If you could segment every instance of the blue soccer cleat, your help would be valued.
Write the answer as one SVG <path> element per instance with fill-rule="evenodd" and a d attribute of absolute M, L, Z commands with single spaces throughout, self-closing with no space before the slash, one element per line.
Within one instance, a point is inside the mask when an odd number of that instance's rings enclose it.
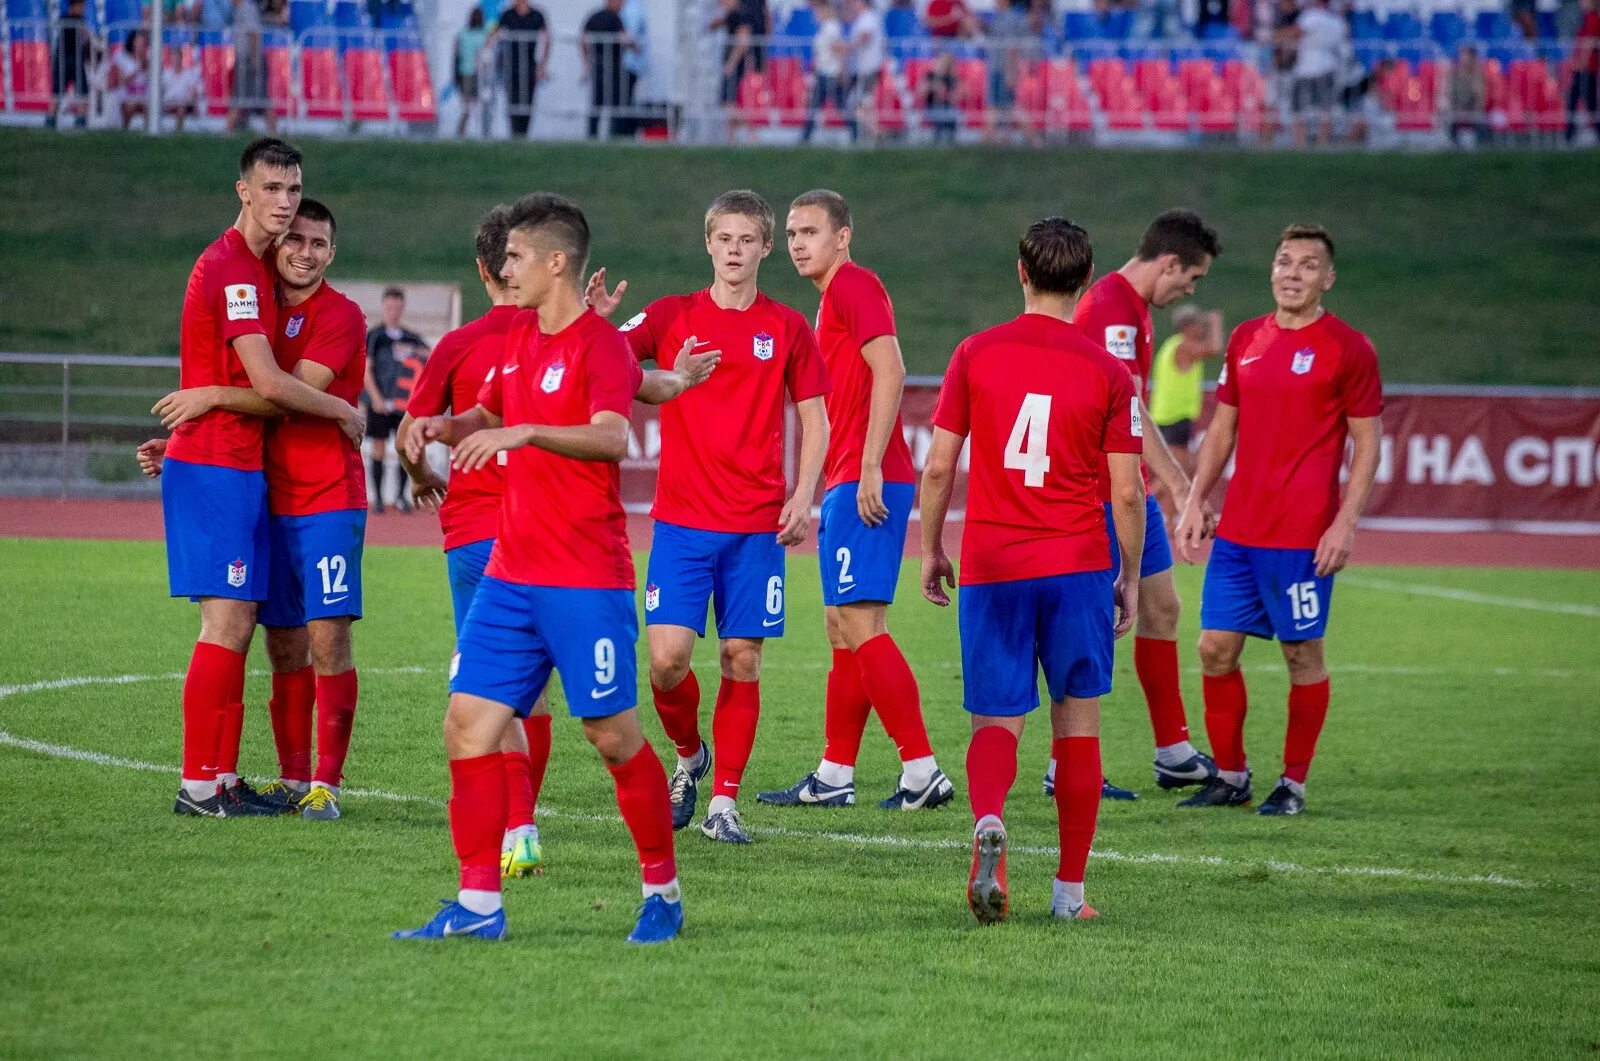
<path fill-rule="evenodd" d="M 1216 775 L 1217 768 L 1211 757 L 1203 752 L 1197 752 L 1176 766 L 1165 766 L 1157 759 L 1153 765 L 1155 780 L 1161 790 L 1171 790 L 1204 784 Z"/>
<path fill-rule="evenodd" d="M 698 786 L 712 767 L 712 753 L 709 744 L 702 741 L 698 767 L 691 769 L 684 767 L 681 762 L 676 766 L 669 780 L 669 795 L 671 806 L 673 830 L 678 831 L 688 826 L 697 810 Z"/>
<path fill-rule="evenodd" d="M 1179 807 L 1247 806 L 1252 799 L 1252 790 L 1248 771 L 1243 786 L 1232 785 L 1219 775 L 1207 781 L 1198 793 L 1178 803 Z"/>
<path fill-rule="evenodd" d="M 1280 779 L 1271 793 L 1261 804 L 1258 809 L 1258 814 L 1270 816 L 1282 816 L 1297 815 L 1303 812 L 1305 807 L 1305 799 L 1287 779 Z"/>
<path fill-rule="evenodd" d="M 507 926 L 504 908 L 488 915 L 476 914 L 452 900 L 444 899 L 441 903 L 442 909 L 426 924 L 416 929 L 395 931 L 392 938 L 399 940 L 434 940 L 452 938 L 467 938 L 499 941 L 506 938 Z"/>
<path fill-rule="evenodd" d="M 935 770 L 927 785 L 915 791 L 900 787 L 892 794 L 879 802 L 879 807 L 886 810 L 902 810 L 933 809 L 950 802 L 954 795 L 953 785 L 941 770 Z"/>
<path fill-rule="evenodd" d="M 673 902 L 658 894 L 647 897 L 639 909 L 636 925 L 627 938 L 627 943 L 643 945 L 665 943 L 677 938 L 684 924 L 684 915 L 681 901 Z"/>
<path fill-rule="evenodd" d="M 1120 787 L 1102 778 L 1101 800 L 1133 801 L 1138 799 L 1137 793 L 1131 790 Z M 1053 778 L 1046 774 L 1043 783 L 1043 793 L 1046 798 L 1053 798 L 1055 794 L 1055 787 Z"/>
<path fill-rule="evenodd" d="M 786 790 L 758 793 L 757 802 L 781 806 L 809 806 L 840 807 L 854 805 L 855 799 L 853 783 L 840 786 L 830 786 L 820 781 L 814 773 L 810 773 Z"/>
<path fill-rule="evenodd" d="M 745 828 L 737 810 L 731 808 L 713 815 L 709 815 L 701 824 L 701 831 L 707 838 L 721 842 L 739 844 L 751 844 L 752 840 Z"/>

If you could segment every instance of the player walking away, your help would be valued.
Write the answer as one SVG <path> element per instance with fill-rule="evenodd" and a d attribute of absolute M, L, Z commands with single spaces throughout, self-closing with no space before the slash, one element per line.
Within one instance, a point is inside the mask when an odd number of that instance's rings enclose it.
<path fill-rule="evenodd" d="M 404 327 L 402 321 L 406 303 L 404 291 L 398 287 L 389 287 L 382 293 L 382 323 L 366 332 L 366 368 L 363 381 L 363 398 L 370 410 L 367 428 L 369 470 L 372 478 L 374 511 L 380 515 L 384 513 L 385 461 L 388 439 L 397 432 L 406 408 L 403 380 L 408 360 L 428 357 L 429 349 L 420 335 Z M 401 483 L 396 490 L 396 510 L 409 514 L 411 505 L 405 483 Z"/>
<path fill-rule="evenodd" d="M 613 774 L 620 812 L 639 852 L 645 896 L 630 942 L 655 943 L 675 938 L 683 923 L 665 771 L 639 726 L 636 704 L 634 574 L 620 494 L 620 462 L 628 452 L 628 412 L 643 375 L 624 336 L 584 306 L 579 289 L 591 241 L 588 223 L 574 202 L 538 192 L 512 206 L 503 275 L 517 305 L 537 312 L 519 314 L 508 333 L 505 361 L 482 388 L 477 407 L 452 417 L 418 421 L 410 444 L 436 440 L 455 446 L 454 467 L 471 473 L 509 452 L 500 528 L 459 640 L 444 731 L 451 775 L 450 828 L 461 867 L 459 895 L 421 928 L 394 933 L 397 939 L 505 938 L 499 849 L 506 817 L 507 794 L 501 743 L 512 716 L 527 717 L 553 670 L 560 672 L 569 707 Z"/>
<path fill-rule="evenodd" d="M 1221 250 L 1216 233 L 1193 211 L 1169 209 L 1148 225 L 1135 256 L 1119 269 L 1095 282 L 1077 305 L 1074 321 L 1091 340 L 1103 346 L 1131 372 L 1141 402 L 1146 400 L 1152 360 L 1151 306 L 1162 308 L 1191 295 Z M 1210 757 L 1191 746 L 1182 696 L 1176 638 L 1181 606 L 1172 572 L 1173 560 L 1162 511 L 1154 496 L 1146 496 L 1146 528 L 1139 570 L 1141 585 L 1134 641 L 1135 670 L 1144 693 L 1155 738 L 1154 774 L 1157 785 L 1165 790 L 1203 783 L 1216 773 Z M 1158 432 L 1152 429 L 1143 436 L 1143 461 L 1174 499 L 1188 495 L 1189 479 Z M 1105 504 L 1113 577 L 1121 566 L 1110 524 L 1110 480 L 1102 464 L 1101 499 Z M 1102 794 L 1105 798 L 1135 799 L 1136 793 L 1105 781 Z M 1053 793 L 1056 760 L 1050 760 L 1043 788 L 1047 797 Z"/>
<path fill-rule="evenodd" d="M 665 731 L 677 748 L 678 762 L 669 782 L 675 830 L 686 827 L 695 815 L 699 783 L 712 771 L 712 796 L 700 831 L 714 841 L 750 843 L 735 802 L 755 737 L 760 708 L 760 669 L 764 639 L 783 636 L 785 617 L 785 552 L 808 537 L 814 491 L 828 443 L 828 424 L 823 397 L 830 385 L 811 327 L 800 314 L 758 291 L 758 269 L 772 249 L 775 220 L 770 205 L 753 191 L 737 190 L 718 196 L 705 215 L 705 242 L 715 276 L 710 289 L 655 300 L 622 327 L 639 359 L 672 368 L 679 350 L 704 345 L 721 353 L 716 381 L 661 409 L 661 462 L 652 514 L 656 521 L 644 599 L 653 698 Z M 708 606 L 714 603 L 722 677 L 713 714 L 714 755 L 699 729 L 700 687 L 691 665 L 695 639 L 704 636 Z M 801 433 L 796 489 L 784 498 L 784 394 L 796 403 Z M 604 316 L 614 312 L 625 284 L 607 294 L 603 269 L 590 282 L 589 301 Z"/>
<path fill-rule="evenodd" d="M 1136 569 L 1146 525 L 1139 459 L 1143 418 L 1132 380 L 1115 359 L 1070 321 L 1092 273 L 1092 250 L 1086 231 L 1063 217 L 1035 221 L 1019 241 L 1018 277 L 1025 297 L 1023 315 L 965 339 L 952 355 L 933 417 L 934 433 L 922 487 L 923 594 L 943 607 L 956 577 L 941 541 L 954 477 L 964 441 L 970 439 L 970 475 L 958 604 L 965 707 L 973 718 L 966 770 L 975 827 L 968 902 L 979 922 L 1004 921 L 1009 907 L 1004 803 L 1017 774 L 1018 743 L 1027 715 L 1038 706 L 1037 669 L 1042 667 L 1051 699 L 1052 749 L 1061 773 L 1055 792 L 1061 855 L 1050 909 L 1057 918 L 1081 919 L 1099 916 L 1084 900 L 1084 873 L 1097 818 L 1102 780 L 1098 698 L 1110 691 L 1115 639 L 1132 627 L 1141 588 Z M 1105 520 L 1099 499 L 1102 462 L 1109 468 L 1113 528 L 1122 562 L 1115 576 L 1104 544 Z"/>
<path fill-rule="evenodd" d="M 825 713 L 826 748 L 819 767 L 787 790 L 759 794 L 759 801 L 772 804 L 842 806 L 854 803 L 854 766 L 869 710 L 875 707 L 902 760 L 903 770 L 896 791 L 878 804 L 884 809 L 937 808 L 953 799 L 953 787 L 937 765 L 924 725 L 915 675 L 886 627 L 887 610 L 894 596 L 915 487 L 914 473 L 899 414 L 904 371 L 891 302 L 878 276 L 850 260 L 852 219 L 846 199 L 832 191 L 814 190 L 794 199 L 786 223 L 787 246 L 797 270 L 821 291 L 817 335 L 833 386 L 824 403 L 832 432 L 824 464 L 825 488 L 818 538 L 832 667 L 828 676 Z"/>
<path fill-rule="evenodd" d="M 275 813 L 281 809 L 274 801 L 262 800 L 237 774 L 246 655 L 256 621 L 257 602 L 267 599 L 270 567 L 263 419 L 190 401 L 180 391 L 162 400 L 154 409 L 174 431 L 167 447 L 162 489 L 171 596 L 186 596 L 200 603 L 201 629 L 183 686 L 183 780 L 173 809 L 180 814 L 218 816 Z M 277 271 L 268 250 L 289 228 L 301 200 L 301 153 L 280 139 L 260 137 L 243 150 L 236 190 L 242 206 L 236 222 L 200 256 L 189 278 L 180 325 L 180 385 L 186 390 L 202 387 L 250 387 L 278 408 L 335 421 L 346 436 L 358 441 L 365 421 L 358 409 L 279 369 L 270 344 L 280 321 L 273 293 Z"/>
<path fill-rule="evenodd" d="M 1180 551 L 1188 560 L 1203 530 L 1202 502 L 1233 455 L 1234 469 L 1202 589 L 1200 642 L 1206 725 L 1219 770 L 1216 778 L 1179 806 L 1245 806 L 1253 796 L 1243 737 L 1248 695 L 1239 663 L 1246 635 L 1279 640 L 1291 680 L 1282 777 L 1258 810 L 1268 815 L 1297 814 L 1304 809 L 1305 782 L 1331 698 L 1323 646 L 1335 574 L 1349 562 L 1358 520 L 1371 491 L 1379 461 L 1382 397 L 1376 353 L 1368 338 L 1325 309 L 1321 301 L 1335 280 L 1333 240 L 1319 225 L 1292 225 L 1281 233 L 1270 273 L 1276 312 L 1239 325 L 1230 337 L 1217 392 L 1218 404 L 1200 453 L 1198 469 L 1176 532 Z M 1347 435 L 1355 445 L 1342 504 L 1338 484 Z"/>

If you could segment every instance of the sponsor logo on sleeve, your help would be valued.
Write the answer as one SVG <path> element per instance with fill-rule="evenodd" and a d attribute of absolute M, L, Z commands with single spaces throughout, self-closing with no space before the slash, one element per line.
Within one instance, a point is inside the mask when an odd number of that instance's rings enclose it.
<path fill-rule="evenodd" d="M 231 321 L 242 320 L 259 320 L 259 313 L 257 291 L 253 285 L 229 285 L 226 291 L 226 305 L 227 319 Z"/>
<path fill-rule="evenodd" d="M 1129 325 L 1115 325 L 1105 328 L 1105 348 L 1115 357 L 1125 360 L 1136 360 L 1136 342 L 1137 328 Z"/>
<path fill-rule="evenodd" d="M 1143 438 L 1143 429 L 1139 398 L 1136 394 L 1130 400 L 1130 433 L 1133 438 Z"/>
<path fill-rule="evenodd" d="M 754 336 L 753 349 L 753 354 L 756 359 L 763 362 L 771 360 L 774 355 L 774 339 L 768 334 L 764 332 Z"/>
<path fill-rule="evenodd" d="M 560 388 L 565 374 L 565 365 L 562 361 L 548 367 L 540 383 L 540 390 L 547 394 L 553 394 Z"/>
<path fill-rule="evenodd" d="M 1304 375 L 1310 372 L 1313 366 L 1315 352 L 1308 348 L 1297 352 L 1293 356 L 1291 371 L 1296 374 Z"/>
<path fill-rule="evenodd" d="M 645 321 L 647 316 L 646 312 L 641 311 L 625 322 L 618 330 L 622 332 L 627 332 L 635 329 Z"/>

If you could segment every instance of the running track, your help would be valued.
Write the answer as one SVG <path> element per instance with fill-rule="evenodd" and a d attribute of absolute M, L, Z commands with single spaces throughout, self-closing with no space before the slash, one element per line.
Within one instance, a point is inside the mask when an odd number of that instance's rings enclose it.
<path fill-rule="evenodd" d="M 1600 569 L 1600 536 L 1571 536 L 1482 533 L 1436 534 L 1365 530 L 1359 534 L 1355 562 L 1369 564 L 1436 566 L 1491 566 Z M 0 497 L 0 537 L 157 541 L 163 538 L 162 516 L 159 501 L 66 500 Z M 391 514 L 369 518 L 367 536 L 368 544 L 437 547 L 440 543 L 437 520 L 427 513 Z M 629 539 L 636 549 L 649 549 L 652 523 L 646 516 L 629 515 Z M 920 553 L 920 529 L 914 521 L 908 534 L 907 555 Z M 960 524 L 947 527 L 946 546 L 956 556 Z M 814 535 L 807 548 L 814 552 Z"/>

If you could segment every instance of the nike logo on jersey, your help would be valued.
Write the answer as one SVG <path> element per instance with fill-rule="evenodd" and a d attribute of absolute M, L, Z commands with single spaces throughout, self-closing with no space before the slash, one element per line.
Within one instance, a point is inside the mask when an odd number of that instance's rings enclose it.
<path fill-rule="evenodd" d="M 1241 359 L 1239 363 L 1241 368 L 1261 359 L 1265 355 L 1257 355 L 1253 357 Z"/>
<path fill-rule="evenodd" d="M 466 934 L 488 926 L 493 923 L 493 916 L 473 923 L 464 925 L 458 925 L 454 923 L 449 923 L 444 927 L 443 935 L 447 937 Z"/>
<path fill-rule="evenodd" d="M 781 617 L 774 620 L 763 620 L 762 627 L 771 628 L 780 625 L 785 621 Z"/>
<path fill-rule="evenodd" d="M 501 370 L 502 375 L 508 375 L 518 370 L 520 366 L 519 364 L 511 364 L 513 365 L 503 366 Z"/>
<path fill-rule="evenodd" d="M 613 694 L 618 691 L 619 686 L 614 686 L 609 689 L 602 691 L 597 689 L 591 690 L 590 696 L 592 700 L 600 700 Z"/>
<path fill-rule="evenodd" d="M 325 605 L 332 605 L 348 599 L 348 595 L 331 597 L 324 596 L 322 602 Z"/>

